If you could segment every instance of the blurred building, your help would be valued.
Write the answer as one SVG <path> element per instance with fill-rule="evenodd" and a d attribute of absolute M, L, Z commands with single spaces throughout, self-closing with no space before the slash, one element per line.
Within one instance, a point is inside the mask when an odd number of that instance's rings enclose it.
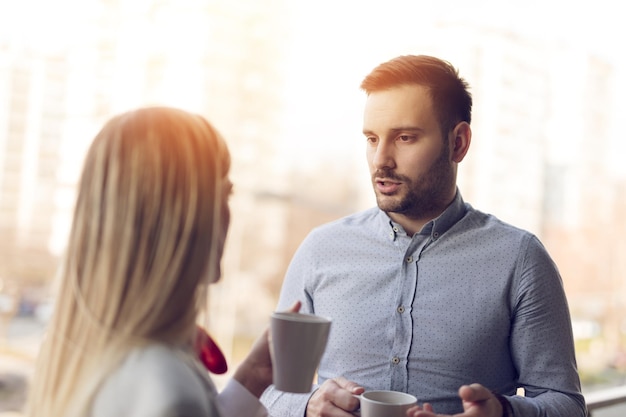
<path fill-rule="evenodd" d="M 58 209 L 55 199 L 55 194 L 58 186 L 56 172 L 61 160 L 60 147 L 64 117 L 65 92 L 67 85 L 67 61 L 63 56 L 41 55 L 37 51 L 17 49 L 6 43 L 0 43 L 0 279 L 8 283 L 18 279 L 39 282 L 47 280 L 55 260 L 48 247 L 54 228 L 54 219 Z"/>

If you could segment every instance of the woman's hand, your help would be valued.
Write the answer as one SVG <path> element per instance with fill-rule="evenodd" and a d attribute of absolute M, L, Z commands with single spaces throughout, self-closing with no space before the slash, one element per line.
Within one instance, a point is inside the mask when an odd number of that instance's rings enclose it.
<path fill-rule="evenodd" d="M 233 377 L 254 395 L 259 398 L 268 386 L 272 384 L 272 365 L 269 344 L 269 326 L 256 341 L 252 347 L 248 355 L 237 369 Z M 293 312 L 298 312 L 301 307 L 301 302 L 297 301 L 286 311 Z"/>

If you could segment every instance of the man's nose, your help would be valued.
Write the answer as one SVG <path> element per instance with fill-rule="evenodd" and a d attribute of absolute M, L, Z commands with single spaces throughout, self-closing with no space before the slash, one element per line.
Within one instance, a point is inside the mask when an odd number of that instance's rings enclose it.
<path fill-rule="evenodd" d="M 372 164 L 375 169 L 390 168 L 395 168 L 395 161 L 394 157 L 393 146 L 382 141 L 378 145 L 374 151 L 373 155 Z"/>

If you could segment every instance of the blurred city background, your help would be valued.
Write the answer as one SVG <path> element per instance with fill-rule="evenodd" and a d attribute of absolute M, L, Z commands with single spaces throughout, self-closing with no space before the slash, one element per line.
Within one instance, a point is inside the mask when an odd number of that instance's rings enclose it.
<path fill-rule="evenodd" d="M 364 95 L 357 86 L 375 65 L 401 54 L 431 54 L 451 61 L 471 85 L 474 98 L 473 141 L 469 154 L 460 167 L 459 185 L 466 202 L 535 233 L 545 244 L 561 270 L 572 313 L 578 360 L 585 393 L 626 384 L 626 141 L 621 128 L 626 112 L 626 59 L 622 42 L 626 35 L 617 1 L 447 1 L 235 0 L 0 0 L 0 415 L 18 415 L 37 352 L 54 300 L 54 277 L 64 248 L 75 197 L 75 187 L 87 147 L 105 120 L 117 113 L 148 104 L 176 106 L 205 115 L 226 137 L 233 155 L 233 218 L 225 255 L 222 282 L 212 287 L 211 332 L 226 353 L 232 370 L 267 324 L 289 260 L 302 239 L 314 226 L 375 204 L 364 155 L 361 119 Z"/>

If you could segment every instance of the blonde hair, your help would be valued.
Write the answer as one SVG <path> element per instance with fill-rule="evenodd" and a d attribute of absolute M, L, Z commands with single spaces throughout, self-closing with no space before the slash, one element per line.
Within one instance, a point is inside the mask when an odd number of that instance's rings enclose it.
<path fill-rule="evenodd" d="M 86 415 L 91 400 L 99 385 L 133 347 L 154 341 L 175 345 L 189 343 L 194 334 L 196 320 L 206 300 L 206 284 L 219 280 L 219 266 L 228 219 L 223 192 L 230 166 L 230 157 L 225 143 L 217 131 L 202 117 L 172 108 L 152 107 L 121 114 L 108 122 L 95 138 L 88 152 L 79 185 L 78 196 L 55 309 L 40 353 L 26 413 L 34 417 L 70 417 Z"/>

